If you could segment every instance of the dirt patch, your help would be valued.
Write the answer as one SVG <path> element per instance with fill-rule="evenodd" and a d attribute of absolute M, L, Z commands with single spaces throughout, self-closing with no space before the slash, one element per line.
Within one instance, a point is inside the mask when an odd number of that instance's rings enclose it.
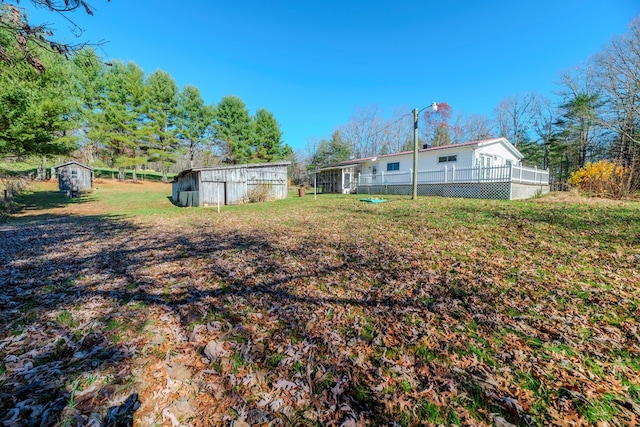
<path fill-rule="evenodd" d="M 639 198 L 628 197 L 619 199 L 617 198 L 610 198 L 603 196 L 591 196 L 582 194 L 577 190 L 564 192 L 560 191 L 550 193 L 540 198 L 534 200 L 538 203 L 552 203 L 575 204 L 581 204 L 607 206 L 621 206 L 628 202 L 636 202 L 640 200 Z"/>

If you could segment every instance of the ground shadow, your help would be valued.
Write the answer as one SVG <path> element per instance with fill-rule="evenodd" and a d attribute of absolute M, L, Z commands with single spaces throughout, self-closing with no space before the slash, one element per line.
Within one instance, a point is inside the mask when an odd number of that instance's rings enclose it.
<path fill-rule="evenodd" d="M 144 315 L 156 307 L 178 318 L 180 333 L 188 338 L 203 330 L 225 343 L 217 350 L 225 357 L 209 356 L 210 365 L 192 375 L 200 383 L 199 393 L 209 396 L 212 411 L 238 407 L 237 414 L 255 411 L 282 415 L 276 399 L 260 405 L 258 399 L 246 399 L 241 384 L 264 371 L 267 383 L 259 396 L 276 393 L 274 383 L 296 390 L 306 389 L 308 405 L 286 414 L 289 425 L 295 425 L 307 411 L 314 411 L 321 422 L 339 424 L 350 420 L 379 423 L 395 422 L 392 397 L 406 388 L 405 398 L 422 389 L 450 395 L 462 381 L 439 358 L 442 353 L 475 357 L 479 365 L 490 367 L 496 361 L 482 352 L 483 339 L 474 340 L 476 354 L 466 346 L 462 332 L 472 327 L 475 336 L 494 334 L 505 296 L 485 280 L 493 274 L 480 263 L 464 267 L 452 260 L 433 265 L 419 252 L 378 241 L 363 241 L 308 232 L 291 239 L 283 230 L 256 227 L 208 226 L 169 228 L 135 225 L 121 218 L 67 216 L 26 224 L 17 222 L 1 227 L 0 276 L 0 360 L 4 360 L 0 380 L 0 421 L 46 423 L 45 412 L 61 420 L 73 399 L 69 390 L 80 372 L 87 375 L 112 367 L 122 375 L 111 383 L 125 403 L 110 405 L 104 388 L 96 389 L 93 403 L 76 407 L 86 422 L 93 412 L 104 417 L 120 408 L 125 419 L 135 408 L 139 390 L 123 388 L 131 372 L 125 369 L 134 356 L 136 344 L 114 341 L 114 328 L 128 321 L 137 328 Z M 109 304 L 109 312 L 92 324 L 93 335 L 77 335 L 80 320 L 64 315 L 97 304 Z M 33 411 L 39 402 L 29 395 L 29 384 L 38 384 L 37 395 L 46 392 L 57 405 Z M 204 356 L 205 343 L 194 338 L 190 348 L 194 371 Z M 501 395 L 495 394 L 495 402 L 486 404 L 492 413 L 500 410 Z M 378 215 L 377 210 L 356 205 L 351 208 L 363 214 Z M 514 423 L 521 414 L 504 409 L 504 417 Z M 542 332 L 534 337 L 542 342 L 558 338 Z M 467 212 L 489 216 L 494 210 Z M 38 333 L 47 344 L 39 347 Z M 538 220 L 555 222 L 555 216 Z M 56 375 L 41 375 L 47 369 Z"/>
<path fill-rule="evenodd" d="M 127 347 L 108 340 L 110 319 L 132 317 L 131 304 L 168 309 L 177 317 L 185 334 L 190 334 L 196 324 L 228 324 L 229 345 L 235 346 L 239 363 L 266 371 L 271 379 L 295 377 L 297 367 L 285 354 L 303 345 L 316 349 L 297 360 L 315 376 L 308 380 L 311 395 L 318 400 L 319 411 L 330 413 L 334 422 L 374 419 L 390 421 L 383 395 L 369 391 L 375 386 L 369 371 L 394 364 L 384 358 L 385 349 L 395 341 L 409 347 L 428 335 L 428 328 L 415 324 L 409 342 L 403 325 L 409 315 L 423 320 L 435 315 L 443 316 L 453 304 L 460 322 L 476 315 L 494 317 L 496 295 L 489 290 L 473 295 L 460 294 L 460 287 L 448 278 L 415 268 L 422 262 L 417 255 L 389 246 L 382 248 L 363 248 L 355 242 L 335 240 L 310 233 L 285 246 L 279 236 L 265 229 L 186 229 L 180 234 L 132 225 L 119 217 L 52 217 L 28 225 L 16 223 L 0 228 L 0 241 L 12 243 L 0 255 L 0 264 L 8 266 L 0 272 L 0 308 L 8 315 L 0 333 L 0 345 L 31 331 L 45 330 L 45 340 L 57 334 L 67 338 L 42 354 L 33 345 L 5 346 L 0 355 L 15 362 L 7 363 L 0 384 L 5 398 L 0 406 L 0 419 L 26 420 L 36 404 L 20 392 L 37 372 L 19 369 L 26 364 L 45 366 L 67 379 L 65 385 L 50 379 L 40 386 L 57 402 L 68 402 L 65 407 L 40 408 L 43 415 L 63 417 L 70 398 L 69 386 L 80 371 L 85 374 L 114 365 L 126 366 L 132 357 Z M 97 352 L 85 363 L 74 360 L 74 354 L 84 351 L 85 337 L 74 337 L 74 328 L 65 324 L 60 312 L 77 310 L 79 301 L 112 301 L 112 313 L 94 327 Z M 358 313 L 337 336 L 326 313 Z M 245 313 L 260 313 L 273 319 L 265 330 L 255 330 Z M 231 393 L 222 400 L 226 404 L 248 405 Z M 85 422 L 91 411 L 106 414 L 107 408 L 85 407 Z M 422 375 L 414 387 L 428 388 L 430 379 Z M 346 350 L 360 347 L 367 363 L 357 361 L 358 350 Z M 105 396 L 96 391 L 96 402 L 106 402 Z M 113 382 L 125 381 L 127 370 Z M 226 387 L 232 387 L 227 377 L 220 377 Z M 56 313 L 52 328 L 49 313 Z M 254 401 L 247 409 L 259 409 Z M 309 327 L 315 321 L 322 327 Z"/>
<path fill-rule="evenodd" d="M 42 214 L 39 212 L 59 208 L 67 206 L 87 203 L 95 200 L 95 196 L 91 193 L 84 193 L 77 197 L 70 198 L 63 193 L 56 191 L 33 191 L 16 196 L 13 201 L 17 204 L 11 213 L 23 216 L 27 216 L 31 219 L 54 217 L 56 215 Z"/>

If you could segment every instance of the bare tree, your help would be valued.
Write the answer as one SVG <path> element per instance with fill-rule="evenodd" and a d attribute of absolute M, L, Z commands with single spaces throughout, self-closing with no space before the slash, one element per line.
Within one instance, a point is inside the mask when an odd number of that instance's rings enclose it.
<path fill-rule="evenodd" d="M 539 97 L 535 92 L 531 92 L 524 95 L 512 95 L 502 100 L 494 110 L 495 118 L 500 136 L 506 137 L 513 145 L 517 147 L 519 143 L 525 139 L 534 121 L 535 113 L 539 107 Z"/>
<path fill-rule="evenodd" d="M 596 66 L 591 60 L 580 66 L 561 74 L 561 80 L 562 88 L 560 92 L 562 100 L 559 106 L 558 116 L 554 123 L 559 138 L 565 145 L 564 153 L 569 169 L 576 169 L 584 166 L 591 156 L 596 141 L 602 137 L 601 132 L 602 128 L 597 125 L 597 118 L 598 110 L 602 106 L 601 97 L 601 90 L 596 81 Z"/>
<path fill-rule="evenodd" d="M 544 152 L 542 166 L 545 170 L 549 167 L 550 146 L 553 136 L 553 126 L 556 119 L 556 112 L 552 105 L 550 100 L 546 97 L 542 96 L 539 99 L 539 107 L 535 113 L 534 118 L 533 128 L 537 136 L 542 142 Z"/>
<path fill-rule="evenodd" d="M 422 117 L 422 122 L 419 127 L 422 139 L 429 145 L 434 146 L 443 146 L 453 143 L 451 119 L 452 117 L 452 108 L 445 101 L 436 103 L 437 108 L 425 108 Z"/>
<path fill-rule="evenodd" d="M 595 57 L 595 63 L 597 67 L 597 82 L 603 98 L 603 107 L 598 117 L 600 126 L 613 133 L 614 137 L 612 143 L 612 155 L 621 163 L 632 170 L 629 184 L 631 188 L 640 188 L 640 18 L 636 18 L 630 25 L 630 30 L 628 34 L 612 41 L 600 54 Z"/>
<path fill-rule="evenodd" d="M 410 107 L 396 107 L 390 116 L 385 122 L 383 134 L 384 142 L 386 150 L 378 154 L 384 154 L 410 150 L 413 146 L 413 120 Z"/>
<path fill-rule="evenodd" d="M 459 143 L 487 139 L 495 135 L 494 125 L 489 117 L 481 114 L 472 114 L 468 115 L 460 114 L 456 117 L 455 124 L 452 126 L 453 130 L 453 143 Z"/>
<path fill-rule="evenodd" d="M 339 128 L 341 134 L 344 139 L 351 147 L 352 153 L 357 157 L 366 157 L 375 155 L 384 150 L 385 142 L 385 137 L 384 133 L 385 127 L 385 122 L 383 113 L 378 105 L 372 105 L 370 106 L 356 108 L 348 122 Z"/>

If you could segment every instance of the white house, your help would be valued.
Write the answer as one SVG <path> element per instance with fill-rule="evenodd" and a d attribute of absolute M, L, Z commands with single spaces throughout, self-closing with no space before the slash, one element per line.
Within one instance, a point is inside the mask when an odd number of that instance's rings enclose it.
<path fill-rule="evenodd" d="M 518 199 L 531 197 L 549 191 L 549 172 L 521 166 L 522 155 L 505 137 L 484 140 L 422 149 L 418 150 L 418 171 L 417 175 L 418 193 L 422 195 L 435 195 L 459 197 Z M 317 185 L 322 187 L 322 192 L 372 194 L 411 194 L 413 179 L 413 150 L 396 153 L 346 161 L 327 166 L 316 171 Z"/>

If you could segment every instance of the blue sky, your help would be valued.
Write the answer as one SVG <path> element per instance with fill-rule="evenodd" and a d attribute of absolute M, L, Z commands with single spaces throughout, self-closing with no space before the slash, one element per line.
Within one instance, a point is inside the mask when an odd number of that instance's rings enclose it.
<path fill-rule="evenodd" d="M 68 41 L 106 41 L 101 52 L 105 59 L 133 60 L 148 73 L 160 69 L 170 72 L 179 86 L 190 84 L 199 87 L 207 103 L 217 103 L 225 95 L 237 95 L 244 101 L 251 113 L 261 107 L 273 112 L 280 124 L 285 142 L 303 153 L 311 138 L 328 137 L 337 126 L 346 123 L 356 108 L 377 105 L 389 115 L 397 108 L 421 108 L 435 102 L 447 102 L 455 113 L 490 115 L 500 100 L 511 95 L 535 91 L 552 97 L 559 73 L 579 64 L 598 51 L 614 37 L 625 33 L 631 20 L 640 14 L 640 3 L 636 0 L 526 0 L 356 1 L 206 1 L 88 0 L 95 9 L 94 17 L 78 11 L 68 16 L 86 30 L 79 40 L 65 35 Z M 33 21 L 50 23 L 62 38 L 69 24 L 55 15 L 34 10 L 29 5 L 28 12 Z"/>

